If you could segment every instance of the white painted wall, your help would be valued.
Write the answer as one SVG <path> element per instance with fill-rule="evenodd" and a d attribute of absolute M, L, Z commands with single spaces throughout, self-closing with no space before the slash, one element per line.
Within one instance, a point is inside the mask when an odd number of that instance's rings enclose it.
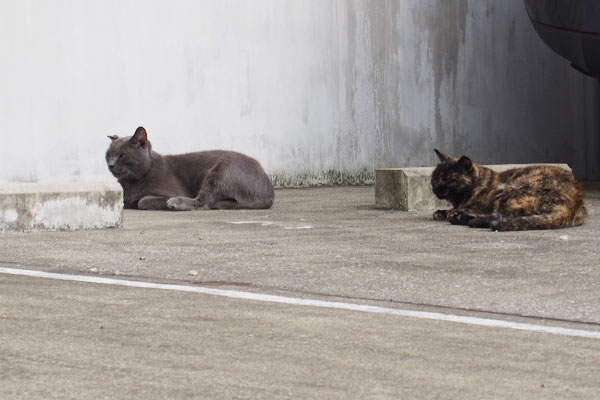
<path fill-rule="evenodd" d="M 582 94 L 590 82 L 545 48 L 530 26 L 521 0 L 378 0 L 117 0 L 5 0 L 0 3 L 0 182 L 29 181 L 39 182 L 111 180 L 103 160 L 109 134 L 130 135 L 138 125 L 146 126 L 155 149 L 163 154 L 219 148 L 242 151 L 259 159 L 269 174 L 305 184 L 309 173 L 319 180 L 328 169 L 350 173 L 382 166 L 416 166 L 434 164 L 433 145 L 455 153 L 466 152 L 485 163 L 542 161 L 567 162 L 581 175 L 586 173 L 584 109 L 598 91 L 595 86 L 587 97 Z"/>

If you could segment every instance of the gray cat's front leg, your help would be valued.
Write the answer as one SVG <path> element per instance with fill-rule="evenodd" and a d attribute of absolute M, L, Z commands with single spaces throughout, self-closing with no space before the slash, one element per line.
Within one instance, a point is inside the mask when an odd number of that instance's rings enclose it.
<path fill-rule="evenodd" d="M 145 196 L 138 201 L 137 208 L 141 210 L 163 210 L 167 209 L 167 198 L 159 196 Z"/>
<path fill-rule="evenodd" d="M 176 197 L 173 197 L 167 200 L 166 205 L 168 209 L 176 211 L 189 211 L 196 210 L 201 208 L 202 204 L 196 199 L 180 196 Z"/>

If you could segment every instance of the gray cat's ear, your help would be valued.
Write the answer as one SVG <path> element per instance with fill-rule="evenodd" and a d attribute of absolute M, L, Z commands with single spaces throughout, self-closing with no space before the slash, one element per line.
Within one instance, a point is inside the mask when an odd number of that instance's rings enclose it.
<path fill-rule="evenodd" d="M 440 152 L 439 150 L 435 149 L 434 150 L 441 162 L 451 162 L 456 161 L 456 158 L 449 156 Z"/>
<path fill-rule="evenodd" d="M 144 147 L 145 147 L 148 141 L 147 137 L 147 133 L 145 129 L 141 126 L 136 129 L 136 130 L 130 141 L 131 141 L 131 143 L 137 146 Z"/>
<path fill-rule="evenodd" d="M 110 139 L 112 140 L 110 141 L 113 141 L 119 138 L 117 135 L 108 135 L 110 136 L 106 136 Z"/>

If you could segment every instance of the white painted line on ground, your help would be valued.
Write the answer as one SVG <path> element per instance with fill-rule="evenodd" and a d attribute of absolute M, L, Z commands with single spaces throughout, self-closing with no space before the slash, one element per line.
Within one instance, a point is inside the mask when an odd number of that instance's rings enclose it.
<path fill-rule="evenodd" d="M 574 337 L 600 339 L 600 331 L 592 331 L 549 326 L 508 321 L 429 312 L 406 310 L 376 306 L 289 297 L 264 294 L 202 287 L 126 280 L 80 275 L 72 275 L 30 270 L 17 269 L 0 267 L 0 273 L 5 274 L 59 280 L 121 286 L 198 293 L 230 298 L 286 304 L 291 305 L 315 307 L 400 316 L 481 326 L 537 332 Z"/>
<path fill-rule="evenodd" d="M 254 225 L 269 226 L 273 225 L 273 222 L 271 221 L 255 221 L 251 220 L 249 221 L 236 221 L 230 222 L 230 224 L 239 225 L 248 225 L 246 224 Z"/>
<path fill-rule="evenodd" d="M 289 223 L 288 224 L 279 222 L 275 223 L 271 221 L 260 221 L 249 220 L 245 221 L 233 221 L 229 224 L 238 225 L 259 225 L 264 227 L 268 226 L 283 227 L 283 229 L 291 230 L 298 229 L 313 229 L 312 225 L 305 224 Z"/>

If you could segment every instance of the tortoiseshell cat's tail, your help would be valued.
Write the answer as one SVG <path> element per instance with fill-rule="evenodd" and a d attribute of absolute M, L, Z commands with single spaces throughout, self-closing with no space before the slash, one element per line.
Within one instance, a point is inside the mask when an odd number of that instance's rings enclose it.
<path fill-rule="evenodd" d="M 489 226 L 492 230 L 505 231 L 538 230 L 564 228 L 583 225 L 587 214 L 585 207 L 582 203 L 573 215 L 568 207 L 564 206 L 556 206 L 552 212 L 547 214 L 507 218 L 503 217 L 498 214 L 489 217 Z"/>

